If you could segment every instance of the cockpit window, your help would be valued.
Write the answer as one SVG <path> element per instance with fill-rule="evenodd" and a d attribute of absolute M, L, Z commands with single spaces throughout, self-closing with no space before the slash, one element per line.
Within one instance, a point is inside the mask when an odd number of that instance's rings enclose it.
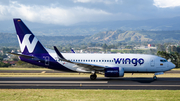
<path fill-rule="evenodd" d="M 159 60 L 162 62 L 167 62 L 167 60 Z"/>

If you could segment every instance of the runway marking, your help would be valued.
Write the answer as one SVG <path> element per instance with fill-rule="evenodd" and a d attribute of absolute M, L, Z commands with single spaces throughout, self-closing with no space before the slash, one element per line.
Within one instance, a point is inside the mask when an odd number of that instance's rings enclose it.
<path fill-rule="evenodd" d="M 108 83 L 108 81 L 0 81 L 0 84 L 4 83 L 15 84 L 13 83 L 25 84 L 29 83 L 34 84 L 38 84 L 36 83 L 41 84 L 48 84 L 46 83 L 50 84 L 61 83 L 91 83 L 91 84 L 95 83 L 93 84 L 98 83 Z"/>

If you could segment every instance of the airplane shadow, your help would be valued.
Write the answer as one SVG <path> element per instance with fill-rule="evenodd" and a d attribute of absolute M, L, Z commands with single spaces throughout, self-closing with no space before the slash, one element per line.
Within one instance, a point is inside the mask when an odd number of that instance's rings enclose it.
<path fill-rule="evenodd" d="M 103 80 L 112 81 L 116 81 L 121 82 L 121 81 L 125 82 L 124 81 L 131 82 L 134 81 L 132 82 L 146 83 L 151 83 L 159 80 L 154 80 L 151 78 L 106 78 Z"/>

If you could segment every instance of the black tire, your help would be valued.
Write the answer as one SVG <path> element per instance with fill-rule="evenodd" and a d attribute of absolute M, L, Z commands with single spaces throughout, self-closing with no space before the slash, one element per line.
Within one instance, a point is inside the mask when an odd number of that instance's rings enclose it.
<path fill-rule="evenodd" d="M 157 80 L 157 77 L 155 76 L 154 75 L 153 80 Z"/>
<path fill-rule="evenodd" d="M 97 75 L 95 74 L 91 75 L 90 74 L 90 79 L 93 80 L 95 80 L 97 77 Z"/>

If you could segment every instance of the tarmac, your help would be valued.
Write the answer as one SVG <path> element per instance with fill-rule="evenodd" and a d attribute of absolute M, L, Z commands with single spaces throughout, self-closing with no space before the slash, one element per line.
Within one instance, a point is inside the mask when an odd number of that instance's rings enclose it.
<path fill-rule="evenodd" d="M 127 77 L 111 78 L 99 77 L 95 80 L 91 80 L 87 77 L 0 77 L 0 89 L 106 89 L 125 90 L 180 90 L 180 78 L 168 77 L 170 78 L 164 77 L 160 77 L 156 80 L 154 80 L 150 77 L 137 77 L 135 78 Z"/>

